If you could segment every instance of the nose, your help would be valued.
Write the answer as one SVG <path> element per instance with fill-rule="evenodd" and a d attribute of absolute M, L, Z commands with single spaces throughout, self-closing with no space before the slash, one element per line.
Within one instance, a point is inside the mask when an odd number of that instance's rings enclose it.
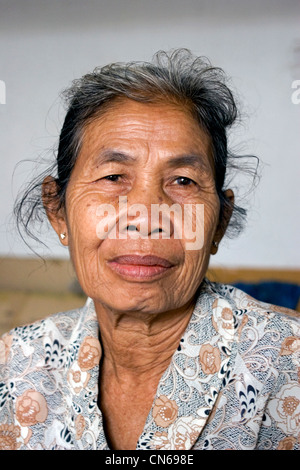
<path fill-rule="evenodd" d="M 149 223 L 148 218 L 142 220 L 138 217 L 134 222 L 129 224 L 125 228 L 125 224 L 121 229 L 121 233 L 128 233 L 129 238 L 160 238 L 160 233 L 162 238 L 167 238 L 170 234 L 167 225 L 165 228 L 159 227 L 151 227 L 149 230 Z"/>
<path fill-rule="evenodd" d="M 142 194 L 140 193 L 136 199 L 132 197 L 128 198 L 126 206 L 124 205 L 119 218 L 119 233 L 133 239 L 142 238 L 151 238 L 155 239 L 162 238 L 171 238 L 174 232 L 174 224 L 172 218 L 172 211 L 169 210 L 169 205 L 164 197 L 153 192 L 147 194 L 145 190 Z M 140 202 L 135 202 L 137 200 Z"/>
<path fill-rule="evenodd" d="M 130 225 L 127 225 L 126 229 L 127 231 L 131 231 L 136 232 L 134 231 L 139 231 L 138 224 L 136 225 L 132 224 L 128 224 Z M 164 230 L 160 227 L 154 229 L 150 232 L 153 233 L 162 233 Z"/>

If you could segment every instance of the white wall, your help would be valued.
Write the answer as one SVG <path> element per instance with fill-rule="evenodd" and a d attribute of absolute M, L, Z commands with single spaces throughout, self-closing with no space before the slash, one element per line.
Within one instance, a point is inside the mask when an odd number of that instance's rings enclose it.
<path fill-rule="evenodd" d="M 262 178 L 259 186 L 247 202 L 249 209 L 249 221 L 245 232 L 237 239 L 224 241 L 217 256 L 212 259 L 212 265 L 244 267 L 299 267 L 299 177 L 300 105 L 291 103 L 292 82 L 300 79 L 300 9 L 298 0 L 230 0 L 88 0 L 82 1 L 70 0 L 0 0 L 0 79 L 6 83 L 6 104 L 0 104 L 0 154 L 1 176 L 0 225 L 0 256 L 24 256 L 32 254 L 19 239 L 11 222 L 13 201 L 21 184 L 32 174 L 33 166 L 28 164 L 15 167 L 20 160 L 49 156 L 56 142 L 63 116 L 63 110 L 58 99 L 59 94 L 72 80 L 100 65 L 119 60 L 148 60 L 158 50 L 185 46 L 195 53 L 209 57 L 213 64 L 223 67 L 232 78 L 234 87 L 238 90 L 246 118 L 232 140 L 243 152 L 258 154 L 264 164 Z M 50 251 L 39 250 L 44 255 L 55 257 L 68 255 L 52 237 Z"/>

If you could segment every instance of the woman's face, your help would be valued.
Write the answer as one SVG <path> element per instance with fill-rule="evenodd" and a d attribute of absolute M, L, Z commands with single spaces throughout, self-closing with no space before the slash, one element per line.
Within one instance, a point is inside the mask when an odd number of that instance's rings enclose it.
<path fill-rule="evenodd" d="M 181 308 L 190 303 L 206 272 L 213 240 L 217 228 L 219 213 L 219 200 L 216 192 L 210 139 L 188 112 L 172 104 L 145 104 L 125 99 L 116 103 L 102 115 L 87 125 L 83 134 L 82 146 L 67 188 L 65 215 L 56 228 L 57 232 L 65 231 L 68 235 L 62 243 L 69 245 L 70 254 L 80 283 L 85 293 L 93 299 L 95 303 L 119 312 L 132 312 L 159 313 Z M 177 218 L 168 210 L 155 221 L 150 211 L 156 205 L 166 204 L 165 209 L 175 204 L 179 212 Z M 197 226 L 203 236 L 203 246 L 198 245 L 195 249 L 188 248 L 191 235 Z M 193 217 L 187 220 L 184 231 L 184 209 L 193 208 Z M 196 208 L 204 207 L 204 218 L 195 218 Z M 175 225 L 182 222 L 182 233 L 176 232 Z M 136 211 L 132 204 L 139 204 L 144 210 Z M 127 211 L 127 223 L 124 217 L 124 206 Z M 120 201 L 127 204 L 120 207 Z M 170 223 L 168 232 L 166 221 Z"/>

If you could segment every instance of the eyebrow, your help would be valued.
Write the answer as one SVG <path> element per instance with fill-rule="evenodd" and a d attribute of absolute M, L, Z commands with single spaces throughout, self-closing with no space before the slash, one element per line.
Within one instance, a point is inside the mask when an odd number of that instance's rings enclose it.
<path fill-rule="evenodd" d="M 181 155 L 174 157 L 170 158 L 169 162 L 168 160 L 168 165 L 173 168 L 178 167 L 190 166 L 196 169 L 199 169 L 207 171 L 211 168 L 210 167 L 207 157 L 206 159 L 202 154 L 183 154 L 185 155 Z"/>
<path fill-rule="evenodd" d="M 212 168 L 208 161 L 207 157 L 206 157 L 198 153 L 192 154 L 184 154 L 176 156 L 171 157 L 166 160 L 167 165 L 171 168 L 176 168 L 180 167 L 189 166 L 204 171 L 208 171 Z M 123 152 L 110 149 L 106 149 L 100 153 L 97 157 L 97 166 L 108 163 L 123 163 L 123 164 L 136 162 L 136 157 Z"/>
<path fill-rule="evenodd" d="M 102 151 L 97 157 L 97 166 L 107 163 L 114 163 L 112 162 L 120 163 L 124 163 L 135 162 L 136 158 L 130 155 L 123 152 L 122 152 L 109 149 Z"/>

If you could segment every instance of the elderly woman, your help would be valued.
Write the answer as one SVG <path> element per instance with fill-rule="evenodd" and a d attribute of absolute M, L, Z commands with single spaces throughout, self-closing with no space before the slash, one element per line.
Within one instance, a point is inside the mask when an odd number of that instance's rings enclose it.
<path fill-rule="evenodd" d="M 67 94 L 68 109 L 61 133 L 54 174 L 45 178 L 37 200 L 32 196 L 32 186 L 18 207 L 19 218 L 28 227 L 29 220 L 41 206 L 41 199 L 50 222 L 62 244 L 68 247 L 78 280 L 89 300 L 83 308 L 54 315 L 33 324 L 15 329 L 1 338 L 0 415 L 0 447 L 14 449 L 158 449 L 162 450 L 243 449 L 297 449 L 299 433 L 300 395 L 297 386 L 299 331 L 296 318 L 280 308 L 259 302 L 233 287 L 209 282 L 205 277 L 211 254 L 215 254 L 227 229 L 239 227 L 244 210 L 235 205 L 233 192 L 224 186 L 225 174 L 234 156 L 228 152 L 226 132 L 237 116 L 235 103 L 222 72 L 183 49 L 170 54 L 158 53 L 153 63 L 115 64 L 98 69 L 75 82 Z"/>

